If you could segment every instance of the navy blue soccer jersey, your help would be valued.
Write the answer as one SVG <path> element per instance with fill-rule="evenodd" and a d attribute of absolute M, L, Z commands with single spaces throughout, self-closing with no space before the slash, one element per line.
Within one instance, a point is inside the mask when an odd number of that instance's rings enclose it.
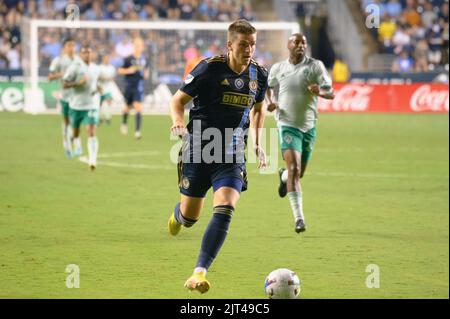
<path fill-rule="evenodd" d="M 132 55 L 124 59 L 123 68 L 128 68 L 132 66 L 137 66 L 137 71 L 131 74 L 125 75 L 125 82 L 126 86 L 125 90 L 130 91 L 136 91 L 143 92 L 144 88 L 144 71 L 147 66 L 147 61 L 143 55 L 139 58 L 137 58 Z"/>
<path fill-rule="evenodd" d="M 239 74 L 233 71 L 228 65 L 226 56 L 218 56 L 203 60 L 194 68 L 186 78 L 180 90 L 193 98 L 193 106 L 190 111 L 189 118 L 188 131 L 192 133 L 193 121 L 200 120 L 202 131 L 209 127 L 213 127 L 218 128 L 221 132 L 225 132 L 226 127 L 234 130 L 239 127 L 245 130 L 249 127 L 249 113 L 254 104 L 263 101 L 267 87 L 268 71 L 263 67 L 252 60 L 246 70 Z"/>

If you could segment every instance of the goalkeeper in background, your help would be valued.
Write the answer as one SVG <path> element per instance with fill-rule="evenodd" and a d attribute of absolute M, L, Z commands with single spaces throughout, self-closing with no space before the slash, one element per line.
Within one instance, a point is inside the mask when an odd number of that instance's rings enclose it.
<path fill-rule="evenodd" d="M 133 107 L 136 113 L 135 124 L 135 138 L 139 140 L 142 136 L 141 132 L 142 116 L 141 112 L 142 110 L 142 101 L 144 93 L 144 80 L 149 79 L 149 70 L 147 61 L 143 54 L 144 50 L 144 41 L 140 38 L 135 38 L 133 42 L 133 54 L 125 59 L 122 67 L 118 69 L 118 75 L 125 75 L 125 87 L 124 96 L 126 105 L 123 111 L 123 116 L 121 128 L 121 132 L 124 136 L 128 134 L 128 127 L 127 122 L 130 109 Z"/>
<path fill-rule="evenodd" d="M 50 81 L 60 79 L 62 84 L 63 80 L 62 79 L 66 71 L 75 60 L 79 58 L 75 55 L 76 45 L 75 41 L 69 37 L 63 41 L 63 49 L 61 55 L 53 59 L 49 68 L 49 73 L 48 78 Z M 72 157 L 72 137 L 69 120 L 69 100 L 72 94 L 72 88 L 61 88 L 61 93 L 59 101 L 61 106 L 61 111 L 63 118 L 62 131 L 64 152 L 69 158 Z"/>
<path fill-rule="evenodd" d="M 318 111 L 318 97 L 329 99 L 334 99 L 334 93 L 331 79 L 322 62 L 305 55 L 308 45 L 306 37 L 301 34 L 297 33 L 290 36 L 287 47 L 290 53 L 289 58 L 273 65 L 269 73 L 266 99 L 269 112 L 276 110 L 276 117 L 282 154 L 287 166 L 287 170 L 282 167 L 279 171 L 280 183 L 278 191 L 280 197 L 288 196 L 295 219 L 295 231 L 299 233 L 306 230 L 305 218 L 303 213 L 302 194 L 300 180 L 303 176 L 310 159 L 316 137 L 316 126 Z M 279 85 L 279 96 L 278 103 L 274 98 L 272 89 Z"/>

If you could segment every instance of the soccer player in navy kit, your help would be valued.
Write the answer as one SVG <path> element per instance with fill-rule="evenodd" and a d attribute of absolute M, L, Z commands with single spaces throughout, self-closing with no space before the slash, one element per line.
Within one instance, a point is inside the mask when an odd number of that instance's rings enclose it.
<path fill-rule="evenodd" d="M 136 113 L 135 124 L 135 138 L 140 139 L 142 136 L 141 132 L 142 114 L 141 115 L 142 107 L 142 101 L 144 93 L 144 80 L 149 79 L 149 71 L 146 59 L 143 54 L 144 48 L 144 41 L 140 38 L 135 38 L 133 42 L 133 54 L 125 59 L 122 67 L 118 69 L 118 74 L 125 76 L 125 87 L 124 96 L 126 105 L 123 111 L 123 118 L 121 128 L 122 134 L 126 135 L 128 131 L 127 121 L 130 108 L 134 108 Z"/>
<path fill-rule="evenodd" d="M 204 293 L 209 290 L 210 284 L 206 279 L 206 272 L 218 253 L 226 237 L 233 212 L 240 197 L 241 191 L 245 191 L 247 187 L 244 152 L 249 126 L 254 138 L 254 149 L 258 157 L 260 167 L 266 166 L 266 156 L 260 145 L 260 135 L 264 122 L 263 102 L 267 86 L 268 71 L 252 60 L 256 45 L 256 29 L 245 20 L 237 20 L 230 25 L 228 30 L 227 55 L 202 60 L 186 78 L 183 85 L 174 95 L 170 104 L 172 122 L 171 133 L 183 136 L 183 151 L 180 155 L 182 160 L 179 164 L 179 186 L 181 198 L 168 222 L 169 232 L 173 235 L 177 235 L 182 227 L 192 227 L 199 218 L 207 191 L 213 186 L 214 195 L 213 199 L 214 213 L 203 237 L 200 250 L 194 273 L 185 283 L 186 288 Z M 193 99 L 194 103 L 190 113 L 188 126 L 184 122 L 184 106 Z M 219 139 L 215 133 L 212 141 L 209 132 L 220 132 Z"/>

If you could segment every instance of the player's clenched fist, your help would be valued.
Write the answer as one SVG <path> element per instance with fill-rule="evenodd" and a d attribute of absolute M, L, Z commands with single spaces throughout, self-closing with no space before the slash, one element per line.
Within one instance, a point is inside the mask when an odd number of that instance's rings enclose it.
<path fill-rule="evenodd" d="M 170 130 L 171 130 L 171 134 L 175 136 L 181 136 L 181 137 L 188 133 L 188 132 L 186 128 L 184 123 L 182 122 L 175 122 L 172 126 Z"/>
<path fill-rule="evenodd" d="M 267 110 L 270 112 L 272 112 L 278 108 L 278 104 L 276 103 L 269 103 L 267 107 Z"/>

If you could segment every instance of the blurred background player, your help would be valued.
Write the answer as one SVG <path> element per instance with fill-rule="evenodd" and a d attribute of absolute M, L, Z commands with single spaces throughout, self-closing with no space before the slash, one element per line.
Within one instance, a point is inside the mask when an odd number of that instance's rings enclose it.
<path fill-rule="evenodd" d="M 142 116 L 142 102 L 144 91 L 144 80 L 149 79 L 149 71 L 146 59 L 143 54 L 144 50 L 144 41 L 140 38 L 135 38 L 133 42 L 133 54 L 124 59 L 124 62 L 122 67 L 118 69 L 118 74 L 125 76 L 125 85 L 124 96 L 126 105 L 123 111 L 123 116 L 121 128 L 121 133 L 125 135 L 128 134 L 128 127 L 127 122 L 130 108 L 134 108 L 136 113 L 135 124 L 135 138 L 140 139 L 142 136 L 141 132 Z"/>
<path fill-rule="evenodd" d="M 77 156 L 81 155 L 80 127 L 83 124 L 87 126 L 88 140 L 87 139 L 88 151 L 88 163 L 92 171 L 96 169 L 99 144 L 96 135 L 96 127 L 99 121 L 99 88 L 98 84 L 99 68 L 95 64 L 91 64 L 92 54 L 91 48 L 85 44 L 80 51 L 80 61 L 76 61 L 70 65 L 63 78 L 64 82 L 64 88 L 73 88 L 73 93 L 69 102 L 71 106 L 70 111 L 70 122 L 73 129 L 74 143 L 74 154 Z"/>
<path fill-rule="evenodd" d="M 114 66 L 109 62 L 109 54 L 104 54 L 102 57 L 102 62 L 100 68 L 99 82 L 103 92 L 100 99 L 100 123 L 105 122 L 109 125 L 111 122 L 112 93 L 114 84 L 114 79 L 116 74 L 116 70 Z"/>
<path fill-rule="evenodd" d="M 72 38 L 68 37 L 63 42 L 63 47 L 61 55 L 53 59 L 50 65 L 48 79 L 51 80 L 55 80 L 60 79 L 62 84 L 62 79 L 65 72 L 73 61 L 77 58 L 75 54 L 76 44 Z M 60 99 L 59 100 L 61 108 L 61 112 L 63 117 L 62 131 L 63 141 L 63 145 L 65 153 L 68 157 L 72 156 L 71 140 L 72 136 L 70 128 L 69 117 L 69 100 L 72 93 L 72 88 L 65 88 L 61 85 Z"/>
<path fill-rule="evenodd" d="M 261 168 L 266 165 L 265 154 L 259 143 L 260 137 L 259 133 L 264 124 L 264 114 L 262 106 L 267 85 L 267 70 L 259 65 L 252 59 L 256 46 L 256 29 L 245 20 L 237 20 L 228 28 L 228 54 L 201 61 L 186 78 L 183 85 L 175 94 L 170 103 L 172 121 L 171 134 L 178 135 L 188 132 L 184 137 L 185 144 L 183 148 L 182 161 L 179 165 L 179 187 L 181 198 L 168 222 L 169 232 L 173 235 L 177 235 L 182 227 L 192 227 L 199 219 L 207 191 L 213 186 L 214 195 L 213 199 L 214 213 L 203 237 L 199 254 L 193 275 L 184 283 L 186 288 L 204 293 L 209 290 L 210 285 L 206 278 L 206 273 L 219 251 L 226 238 L 233 213 L 242 192 L 247 189 L 245 161 L 243 155 L 246 142 L 246 130 L 251 126 L 254 138 L 254 150 L 258 156 Z M 215 145 L 221 145 L 218 150 L 214 149 L 214 159 L 210 161 L 202 157 L 203 153 L 202 148 L 210 142 L 201 140 L 197 134 L 202 135 L 203 131 L 212 128 L 220 130 L 219 141 L 215 140 Z M 188 125 L 184 125 L 184 106 L 193 99 L 194 105 L 190 112 Z M 227 140 L 226 129 L 233 129 L 234 135 Z M 191 146 L 200 143 L 199 150 Z M 197 124 L 202 132 L 195 132 Z M 231 158 L 225 160 L 225 156 L 231 154 Z"/>
<path fill-rule="evenodd" d="M 269 72 L 267 98 L 268 110 L 271 112 L 276 110 L 276 117 L 280 140 L 281 150 L 287 169 L 281 168 L 279 172 L 280 181 L 279 192 L 280 197 L 285 197 L 287 192 L 295 220 L 295 231 L 299 233 L 306 230 L 302 201 L 302 193 L 300 180 L 303 176 L 312 152 L 316 136 L 316 126 L 318 110 L 318 96 L 327 99 L 334 99 L 334 94 L 332 86 L 332 81 L 322 62 L 305 55 L 308 45 L 306 37 L 302 34 L 296 33 L 291 36 L 288 41 L 289 59 L 274 64 Z M 274 98 L 273 88 L 279 85 L 279 98 L 277 103 Z"/>

